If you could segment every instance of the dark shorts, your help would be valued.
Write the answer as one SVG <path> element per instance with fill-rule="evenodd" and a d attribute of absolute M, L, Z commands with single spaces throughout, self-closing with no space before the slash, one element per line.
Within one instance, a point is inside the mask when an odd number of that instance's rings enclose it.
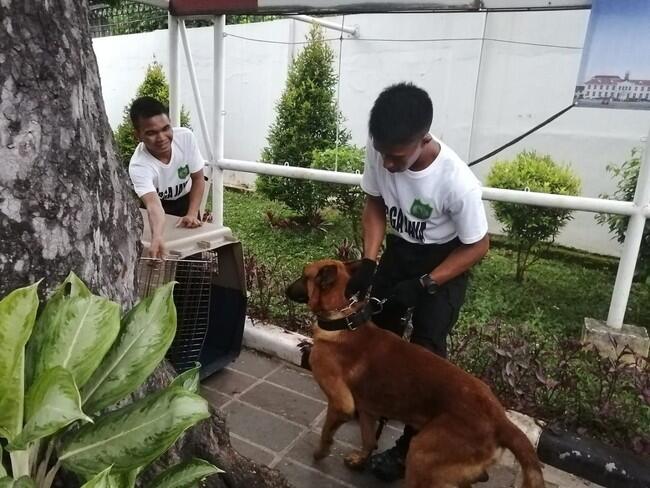
<path fill-rule="evenodd" d="M 394 235 L 387 235 L 386 248 L 380 260 L 371 291 L 371 295 L 380 299 L 390 296 L 395 285 L 401 281 L 419 277 L 432 271 L 455 249 L 462 244 L 456 239 L 444 244 L 418 244 L 410 243 Z M 468 278 L 466 272 L 443 285 L 435 295 L 422 293 L 413 311 L 412 318 L 413 330 L 411 336 L 411 342 L 418 344 L 443 357 L 447 357 L 447 337 L 458 318 L 461 307 L 464 301 Z M 391 331 L 399 335 L 403 335 L 406 324 L 403 319 L 407 312 L 406 308 L 389 300 L 385 303 L 383 311 L 373 317 L 373 321 L 380 327 Z"/>

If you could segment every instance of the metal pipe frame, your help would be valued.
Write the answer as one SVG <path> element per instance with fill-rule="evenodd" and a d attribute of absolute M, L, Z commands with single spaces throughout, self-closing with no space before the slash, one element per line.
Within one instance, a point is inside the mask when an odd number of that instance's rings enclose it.
<path fill-rule="evenodd" d="M 650 132 L 647 137 L 644 158 L 640 166 L 633 204 L 636 211 L 629 220 L 622 252 L 618 268 L 607 320 L 607 324 L 611 327 L 618 329 L 622 328 L 637 261 L 642 242 L 646 219 L 650 217 L 648 210 L 650 206 Z"/>
<path fill-rule="evenodd" d="M 622 327 L 637 260 L 642 240 L 646 219 L 650 217 L 650 133 L 646 145 L 645 155 L 640 170 L 634 201 L 633 202 L 551 194 L 486 187 L 482 188 L 483 200 L 523 204 L 528 205 L 600 213 L 609 213 L 630 216 L 628 227 L 612 296 L 607 323 L 613 329 L 618 330 Z M 220 159 L 214 166 L 224 169 L 275 176 L 351 185 L 359 185 L 361 181 L 361 174 L 338 172 L 230 159 Z"/>
<path fill-rule="evenodd" d="M 187 32 L 184 20 L 181 20 L 179 26 L 180 36 L 183 47 L 188 68 L 189 75 L 196 103 L 201 130 L 206 146 L 208 153 L 208 160 L 214 160 L 214 155 L 213 146 L 205 116 L 199 85 L 189 43 L 187 36 Z"/>
<path fill-rule="evenodd" d="M 355 26 L 356 27 L 346 27 L 335 23 L 305 15 L 289 15 L 288 18 L 307 23 L 319 25 L 329 29 L 349 34 L 357 39 L 359 36 L 359 28 Z"/>
<path fill-rule="evenodd" d="M 224 160 L 225 109 L 225 29 L 226 15 L 215 16 L 214 23 L 214 88 L 213 101 L 214 105 L 213 116 L 213 145 L 215 152 L 214 156 L 216 161 Z M 214 222 L 218 225 L 223 225 L 224 176 L 222 167 L 215 166 L 212 172 L 212 209 Z"/>
<path fill-rule="evenodd" d="M 180 72 L 179 49 L 179 25 L 180 19 L 168 13 L 169 40 L 169 114 L 172 127 L 176 127 L 180 126 L 180 104 L 179 100 L 180 88 Z"/>
<path fill-rule="evenodd" d="M 137 0 L 138 3 L 141 3 L 150 5 L 168 10 L 169 8 L 169 0 Z"/>
<path fill-rule="evenodd" d="M 483 187 L 483 199 L 487 200 L 600 213 L 611 213 L 630 217 L 611 300 L 607 323 L 614 331 L 622 328 L 646 220 L 650 217 L 650 137 L 649 133 L 633 202 L 548 194 Z M 345 173 L 224 158 L 225 109 L 224 105 L 225 77 L 225 15 L 215 16 L 214 31 L 214 111 L 212 140 L 213 156 L 207 167 L 212 170 L 212 206 L 215 224 L 223 226 L 224 170 L 229 170 L 342 184 L 360 185 L 361 174 Z M 205 136 L 207 129 L 202 111 L 199 92 L 184 25 L 179 26 L 178 19 L 170 15 L 169 30 L 170 48 L 170 115 L 175 126 L 180 122 L 180 107 L 178 98 L 180 85 L 178 54 L 178 39 L 180 31 L 190 71 L 190 76 L 201 118 L 201 126 Z M 291 17 L 297 20 L 317 23 L 340 31 L 342 27 L 335 24 L 325 25 L 319 19 Z M 149 0 L 141 3 L 158 4 L 155 0 Z M 357 36 L 356 28 L 353 34 L 349 29 L 344 31 Z"/>

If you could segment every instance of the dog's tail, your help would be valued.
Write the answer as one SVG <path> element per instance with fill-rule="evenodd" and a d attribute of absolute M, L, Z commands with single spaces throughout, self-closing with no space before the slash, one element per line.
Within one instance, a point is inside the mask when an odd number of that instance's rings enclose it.
<path fill-rule="evenodd" d="M 540 462 L 533 446 L 524 433 L 504 415 L 504 419 L 498 433 L 499 446 L 506 448 L 512 452 L 522 468 L 523 480 L 522 488 L 545 488 L 545 484 L 543 479 Z"/>

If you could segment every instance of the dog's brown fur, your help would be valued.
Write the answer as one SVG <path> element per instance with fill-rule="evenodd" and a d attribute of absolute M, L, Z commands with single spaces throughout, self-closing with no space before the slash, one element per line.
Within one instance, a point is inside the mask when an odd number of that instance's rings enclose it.
<path fill-rule="evenodd" d="M 369 322 L 354 330 L 326 331 L 314 325 L 314 343 L 309 360 L 314 377 L 328 398 L 328 408 L 319 446 L 313 457 L 320 459 L 328 454 L 336 430 L 357 413 L 362 435 L 362 450 L 350 453 L 345 460 L 347 466 L 361 468 L 376 447 L 375 430 L 379 417 L 398 420 L 416 428 L 419 432 L 412 440 L 406 462 L 406 487 L 411 488 L 436 488 L 451 487 L 468 488 L 484 474 L 502 447 L 512 451 L 523 469 L 523 488 L 544 488 L 540 464 L 533 447 L 526 437 L 507 417 L 504 409 L 487 385 L 449 362 L 416 345 L 409 343 Z M 331 260 L 322 260 L 306 265 L 302 277 L 287 288 L 287 296 L 296 301 L 308 303 L 311 310 L 321 318 L 334 319 L 350 314 L 343 311 L 349 304 L 343 293 L 355 264 Z"/>

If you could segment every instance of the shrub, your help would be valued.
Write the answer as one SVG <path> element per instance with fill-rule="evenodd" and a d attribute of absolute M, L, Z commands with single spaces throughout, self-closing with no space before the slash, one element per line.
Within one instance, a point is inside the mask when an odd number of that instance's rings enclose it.
<path fill-rule="evenodd" d="M 244 263 L 248 294 L 248 314 L 253 320 L 270 321 L 289 330 L 305 332 L 310 330 L 311 316 L 309 311 L 287 298 L 285 291 L 287 286 L 296 278 L 295 273 L 285 267 L 287 261 L 283 258 L 275 258 L 264 263 L 255 255 L 249 253 L 244 256 Z"/>
<path fill-rule="evenodd" d="M 157 99 L 166 106 L 169 106 L 169 87 L 162 67 L 159 63 L 155 62 L 148 66 L 143 83 L 138 88 L 136 95 L 123 110 L 123 119 L 114 134 L 115 141 L 117 146 L 118 156 L 124 165 L 128 166 L 131 157 L 138 143 L 135 137 L 134 130 L 129 115 L 130 106 L 136 98 L 144 96 L 149 96 Z M 186 127 L 190 127 L 189 118 L 189 114 L 181 107 L 181 126 Z"/>
<path fill-rule="evenodd" d="M 517 281 L 523 281 L 525 272 L 532 263 L 532 251 L 542 243 L 551 244 L 562 227 L 572 218 L 570 210 L 536 207 L 526 205 L 500 202 L 492 202 L 496 216 L 509 238 L 515 242 L 517 253 L 516 276 Z M 532 151 L 523 151 L 512 161 L 496 162 L 488 175 L 487 184 L 492 187 L 516 190 L 521 190 L 566 195 L 577 195 L 580 191 L 580 181 L 568 167 L 559 166 L 547 155 L 539 155 Z"/>
<path fill-rule="evenodd" d="M 128 397 L 142 384 L 164 358 L 176 332 L 176 311 L 173 300 L 173 282 L 161 287 L 122 316 L 119 305 L 107 299 L 93 295 L 72 272 L 55 291 L 39 313 L 38 283 L 12 292 L 0 301 L 0 402 L 0 486 L 22 486 L 50 487 L 60 467 L 90 481 L 85 486 L 109 486 L 106 478 L 119 476 L 135 480 L 139 470 L 163 454 L 185 430 L 210 415 L 207 402 L 197 394 L 199 382 L 197 367 L 180 375 L 166 388 L 124 405 L 123 399 Z M 189 484 L 219 471 L 203 461 L 193 459 L 192 464 L 201 466 L 201 474 L 191 467 L 171 468 Z M 9 452 L 11 470 L 6 472 L 2 446 Z"/>
<path fill-rule="evenodd" d="M 322 199 L 328 201 L 340 212 L 345 215 L 352 228 L 352 237 L 357 247 L 362 249 L 362 238 L 361 219 L 364 202 L 364 194 L 360 187 L 351 185 L 324 183 L 315 183 L 316 189 Z M 314 152 L 312 167 L 318 169 L 354 173 L 363 173 L 365 152 L 356 146 L 345 145 L 337 148 Z"/>
<path fill-rule="evenodd" d="M 610 173 L 617 179 L 617 189 L 612 196 L 605 194 L 600 195 L 601 198 L 613 198 L 618 200 L 633 201 L 641 164 L 641 160 L 642 154 L 640 149 L 634 148 L 631 152 L 629 159 L 619 166 L 613 165 L 608 165 L 606 170 Z M 650 284 L 650 220 L 646 220 L 643 235 L 642 242 L 637 263 L 637 273 L 640 278 Z M 629 220 L 629 217 L 620 215 L 608 214 L 598 214 L 595 219 L 601 224 L 607 224 L 610 232 L 614 234 L 620 244 L 624 241 Z"/>
<path fill-rule="evenodd" d="M 336 146 L 337 126 L 341 124 L 342 118 L 335 101 L 335 90 L 337 79 L 333 69 L 333 53 L 325 41 L 321 29 L 315 25 L 309 33 L 307 45 L 295 59 L 290 69 L 286 87 L 276 108 L 277 113 L 275 122 L 271 126 L 268 138 L 268 146 L 262 151 L 261 160 L 275 164 L 288 164 L 309 168 L 312 164 L 314 151 L 321 151 Z M 260 176 L 257 180 L 257 189 L 270 199 L 282 202 L 310 222 L 324 204 L 323 197 L 311 181 L 265 176 Z M 348 132 L 341 128 L 338 135 L 339 144 L 345 144 L 349 139 Z"/>
<path fill-rule="evenodd" d="M 494 321 L 489 323 L 458 330 L 452 337 L 450 356 L 454 362 L 487 383 L 507 408 L 513 409 L 549 423 L 551 428 L 559 428 L 600 439 L 610 444 L 628 449 L 644 456 L 650 455 L 650 378 L 647 372 L 647 358 L 636 356 L 626 348 L 615 358 L 602 357 L 592 346 L 585 346 L 576 340 L 544 335 L 530 327 L 515 327 Z"/>

